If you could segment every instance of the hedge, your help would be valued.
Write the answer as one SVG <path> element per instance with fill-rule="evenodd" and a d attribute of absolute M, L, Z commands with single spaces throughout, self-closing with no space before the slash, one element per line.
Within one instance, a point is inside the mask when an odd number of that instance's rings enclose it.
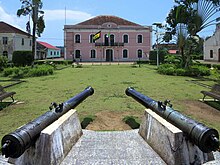
<path fill-rule="evenodd" d="M 12 62 L 13 62 L 15 66 L 24 66 L 28 65 L 28 66 L 32 65 L 33 61 L 34 61 L 34 57 L 32 56 L 32 52 L 30 51 L 14 51 L 13 54 L 12 58 Z"/>

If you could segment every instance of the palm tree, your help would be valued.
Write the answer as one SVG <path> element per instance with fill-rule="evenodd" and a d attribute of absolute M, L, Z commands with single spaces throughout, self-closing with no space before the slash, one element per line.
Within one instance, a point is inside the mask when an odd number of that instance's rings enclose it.
<path fill-rule="evenodd" d="M 36 32 L 39 37 L 43 32 L 45 27 L 45 25 L 43 17 L 44 12 L 41 10 L 43 6 L 43 4 L 41 0 L 20 0 L 22 4 L 21 8 L 17 10 L 17 16 L 21 17 L 20 16 L 22 15 L 25 16 L 29 15 L 32 19 L 33 24 L 32 35 L 32 54 L 33 58 L 35 57 L 36 39 Z M 28 21 L 26 25 L 26 29 L 30 34 L 30 21 Z"/>
<path fill-rule="evenodd" d="M 187 43 L 187 41 L 192 40 L 189 42 L 194 42 L 194 36 L 197 36 L 197 33 L 207 27 L 215 24 L 219 22 L 220 18 L 215 18 L 216 14 L 220 11 L 220 0 L 184 0 L 186 1 L 180 0 L 175 0 L 175 1 L 178 5 L 173 7 L 170 12 L 167 18 L 166 19 L 167 23 L 170 25 L 170 29 L 168 31 L 167 35 L 171 34 L 177 37 L 177 43 L 180 50 L 182 56 L 183 66 L 183 67 L 187 67 L 189 66 L 190 54 L 186 55 L 185 53 L 184 55 L 184 49 L 186 49 Z M 191 51 L 190 50 L 186 53 L 190 53 Z"/>

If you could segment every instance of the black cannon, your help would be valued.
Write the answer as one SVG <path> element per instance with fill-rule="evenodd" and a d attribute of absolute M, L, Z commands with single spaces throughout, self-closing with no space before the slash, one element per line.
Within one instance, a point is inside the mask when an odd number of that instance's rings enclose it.
<path fill-rule="evenodd" d="M 39 117 L 23 126 L 19 128 L 13 132 L 4 136 L 1 143 L 2 147 L 2 155 L 5 155 L 5 157 L 17 158 L 21 156 L 24 152 L 27 149 L 32 145 L 34 144 L 36 140 L 39 136 L 41 131 L 45 128 L 51 124 L 65 113 L 71 109 L 75 108 L 78 105 L 88 97 L 94 93 L 94 89 L 91 87 L 87 87 L 86 89 L 65 102 L 58 105 L 56 103 L 52 103 L 52 106 L 50 107 L 50 111 L 48 111 Z"/>
<path fill-rule="evenodd" d="M 217 131 L 217 130 L 208 127 L 203 124 L 196 121 L 178 112 L 171 107 L 173 106 L 169 106 L 169 101 L 166 101 L 163 103 L 159 101 L 156 101 L 138 92 L 134 89 L 130 87 L 125 90 L 126 95 L 130 96 L 136 100 L 138 102 L 147 108 L 151 109 L 152 110 L 160 116 L 180 129 L 185 133 L 190 140 L 200 148 L 200 150 L 206 153 L 213 151 L 215 151 L 219 149 L 219 135 Z"/>

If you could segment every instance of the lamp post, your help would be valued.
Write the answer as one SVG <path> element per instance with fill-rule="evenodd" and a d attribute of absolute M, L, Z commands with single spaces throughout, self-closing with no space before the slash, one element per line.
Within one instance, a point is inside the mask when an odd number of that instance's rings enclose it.
<path fill-rule="evenodd" d="M 156 31 L 155 29 L 156 33 L 155 32 L 156 36 L 156 40 L 157 50 L 157 67 L 159 67 L 159 54 L 158 41 L 158 27 L 161 28 L 162 27 L 162 23 L 154 23 L 152 24 L 156 26 Z"/>

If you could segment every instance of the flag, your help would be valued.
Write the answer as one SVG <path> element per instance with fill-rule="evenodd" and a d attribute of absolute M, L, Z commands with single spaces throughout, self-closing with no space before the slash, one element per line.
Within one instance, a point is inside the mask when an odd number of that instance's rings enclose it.
<path fill-rule="evenodd" d="M 100 37 L 101 39 L 101 31 L 97 32 L 93 37 L 93 41 L 95 41 L 99 39 Z"/>

